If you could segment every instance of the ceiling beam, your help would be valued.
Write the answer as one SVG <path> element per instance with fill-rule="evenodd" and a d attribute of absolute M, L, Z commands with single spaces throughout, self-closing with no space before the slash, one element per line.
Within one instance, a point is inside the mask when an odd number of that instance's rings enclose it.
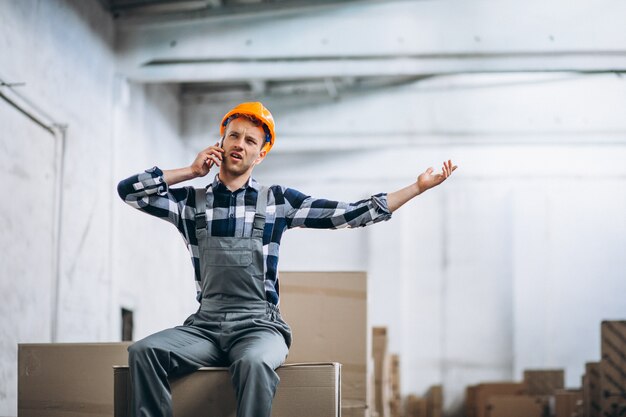
<path fill-rule="evenodd" d="M 578 1 L 502 1 L 468 0 L 454 3 L 440 1 L 351 3 L 306 12 L 284 11 L 268 14 L 195 19 L 165 23 L 122 24 L 118 28 L 117 45 L 122 71 L 134 80 L 145 82 L 209 82 L 369 76 L 415 76 L 458 73 L 540 71 L 626 71 L 626 33 L 623 29 L 623 18 L 626 14 L 626 3 L 618 0 Z"/>

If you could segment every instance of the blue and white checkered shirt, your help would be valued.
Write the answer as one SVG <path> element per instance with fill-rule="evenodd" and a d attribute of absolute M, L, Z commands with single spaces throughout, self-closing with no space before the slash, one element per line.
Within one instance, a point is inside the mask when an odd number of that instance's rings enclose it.
<path fill-rule="evenodd" d="M 324 229 L 332 229 L 367 226 L 391 218 L 387 203 L 387 195 L 382 193 L 354 203 L 345 203 L 323 199 L 312 198 L 294 189 L 273 185 L 270 189 L 266 212 L 266 220 L 263 238 L 265 285 L 267 300 L 275 304 L 279 301 L 278 268 L 279 247 L 282 235 L 288 229 L 298 227 Z M 200 272 L 197 239 L 195 232 L 195 193 L 193 187 L 169 188 L 163 178 L 163 172 L 157 167 L 150 169 L 121 181 L 118 185 L 118 193 L 126 203 L 142 211 L 165 220 L 175 225 L 181 234 L 191 255 L 198 291 L 200 280 Z M 232 192 L 220 182 L 216 174 L 214 181 L 207 186 L 207 209 L 206 216 L 209 236 L 232 237 L 251 236 L 258 192 L 261 186 L 252 178 L 240 189 Z"/>

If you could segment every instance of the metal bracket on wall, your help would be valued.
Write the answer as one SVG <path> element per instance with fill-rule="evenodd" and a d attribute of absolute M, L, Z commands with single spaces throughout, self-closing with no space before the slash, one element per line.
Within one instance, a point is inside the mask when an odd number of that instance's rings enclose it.
<path fill-rule="evenodd" d="M 62 212 L 64 173 L 65 169 L 65 147 L 68 125 L 56 121 L 34 103 L 18 92 L 13 88 L 27 85 L 20 82 L 16 83 L 6 82 L 0 76 L 0 98 L 6 102 L 33 122 L 51 134 L 55 139 L 55 160 L 54 164 L 55 176 L 54 209 L 53 218 L 54 229 L 53 266 L 52 264 L 53 278 L 51 300 L 51 315 L 50 332 L 51 342 L 56 342 L 58 338 L 58 329 L 60 282 L 61 272 L 60 264 L 61 254 Z"/>

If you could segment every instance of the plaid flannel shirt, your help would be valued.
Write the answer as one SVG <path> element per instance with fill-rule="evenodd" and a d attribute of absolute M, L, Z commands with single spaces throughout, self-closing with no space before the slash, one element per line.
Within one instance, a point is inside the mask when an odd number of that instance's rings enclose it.
<path fill-rule="evenodd" d="M 294 189 L 274 185 L 270 188 L 263 239 L 265 286 L 267 300 L 277 305 L 279 301 L 278 267 L 279 249 L 282 235 L 287 229 L 299 227 L 305 228 L 332 229 L 367 226 L 391 218 L 391 213 L 388 208 L 386 194 L 382 193 L 354 203 L 346 203 L 310 197 Z M 197 239 L 195 232 L 195 193 L 193 187 L 169 188 L 163 178 L 163 173 L 157 166 L 123 180 L 118 185 L 118 192 L 122 200 L 141 211 L 165 220 L 175 225 L 182 236 L 191 255 L 199 298 L 200 285 L 200 272 Z M 216 174 L 214 181 L 207 186 L 207 208 L 206 217 L 209 236 L 219 236 L 242 237 L 251 235 L 257 198 L 260 185 L 252 178 L 240 189 L 232 192 L 220 182 Z"/>

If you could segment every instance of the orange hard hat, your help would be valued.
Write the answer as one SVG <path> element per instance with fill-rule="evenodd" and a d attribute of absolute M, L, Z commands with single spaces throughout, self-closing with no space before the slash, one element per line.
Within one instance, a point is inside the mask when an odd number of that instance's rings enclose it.
<path fill-rule="evenodd" d="M 261 102 L 246 102 L 237 105 L 226 114 L 223 118 L 220 127 L 220 133 L 223 137 L 227 124 L 234 118 L 243 114 L 255 117 L 263 123 L 263 128 L 266 135 L 266 141 L 263 149 L 269 152 L 275 141 L 275 124 L 271 113 Z"/>

